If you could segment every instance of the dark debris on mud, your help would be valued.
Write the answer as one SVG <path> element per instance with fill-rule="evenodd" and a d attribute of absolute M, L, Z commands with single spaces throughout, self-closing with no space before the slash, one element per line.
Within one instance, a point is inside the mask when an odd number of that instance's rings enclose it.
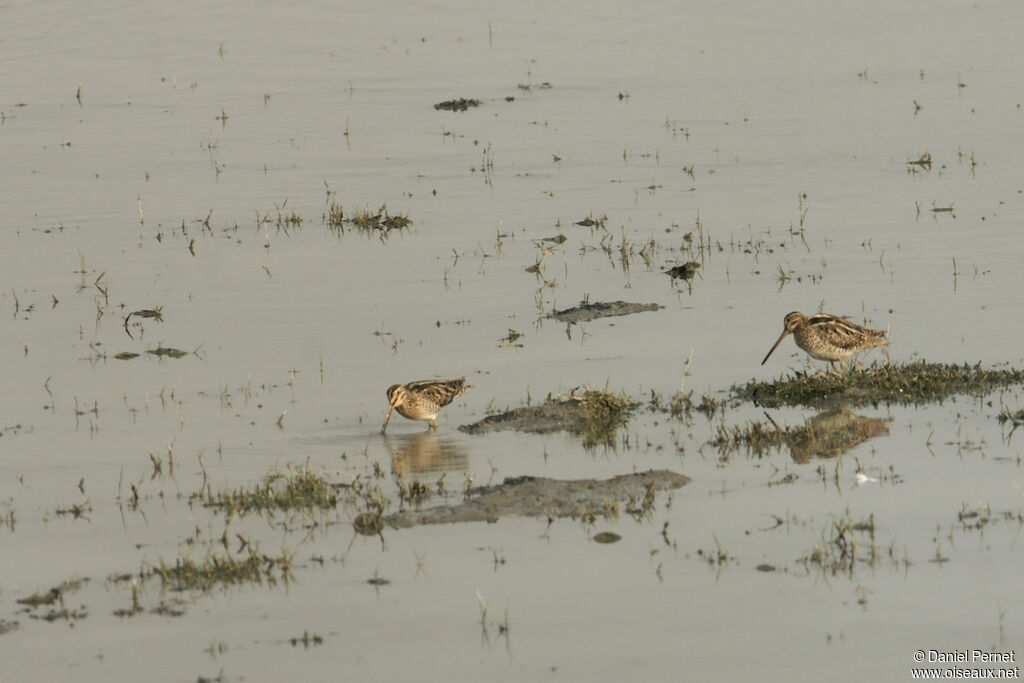
<path fill-rule="evenodd" d="M 471 489 L 465 502 L 455 505 L 443 505 L 421 510 L 404 510 L 384 517 L 383 522 L 394 528 L 405 528 L 418 525 L 481 521 L 494 522 L 503 517 L 518 516 L 583 517 L 598 516 L 613 517 L 617 515 L 620 504 L 625 504 L 629 513 L 649 509 L 655 492 L 677 489 L 690 482 L 689 477 L 667 470 L 652 470 L 647 472 L 622 475 L 607 479 L 562 480 L 527 476 L 506 479 L 502 484 Z"/>
<path fill-rule="evenodd" d="M 980 364 L 949 365 L 921 361 L 916 363 L 876 364 L 866 368 L 852 368 L 844 373 L 822 373 L 811 375 L 801 373 L 771 382 L 750 381 L 745 386 L 733 386 L 731 392 L 734 398 L 752 402 L 756 405 L 767 407 L 789 406 L 866 405 L 890 404 L 915 405 L 942 401 L 956 395 L 982 396 L 1001 388 L 1024 383 L 1024 371 L 1013 368 L 1001 369 L 983 369 Z"/>
<path fill-rule="evenodd" d="M 662 272 L 675 279 L 691 280 L 697 273 L 702 264 L 692 261 L 690 261 L 683 264 L 674 266 Z"/>
<path fill-rule="evenodd" d="M 437 103 L 433 105 L 435 110 L 456 111 L 465 111 L 470 108 L 474 108 L 480 106 L 480 100 L 469 98 L 458 98 Z"/>
<path fill-rule="evenodd" d="M 664 307 L 656 303 L 645 304 L 633 303 L 621 301 L 610 302 L 584 303 L 578 306 L 550 313 L 547 317 L 566 323 L 577 323 L 586 322 L 605 317 L 620 316 L 649 311 L 656 311 Z"/>

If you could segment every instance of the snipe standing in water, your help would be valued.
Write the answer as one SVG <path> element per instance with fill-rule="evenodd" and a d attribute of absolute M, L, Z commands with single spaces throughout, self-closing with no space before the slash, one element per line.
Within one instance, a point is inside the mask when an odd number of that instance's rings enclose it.
<path fill-rule="evenodd" d="M 793 334 L 796 344 L 813 358 L 829 361 L 833 368 L 836 361 L 840 362 L 842 370 L 845 371 L 845 360 L 854 354 L 875 347 L 887 345 L 886 332 L 869 329 L 853 323 L 840 317 L 824 313 L 819 313 L 806 317 L 798 311 L 785 315 L 783 332 L 762 361 L 762 366 L 788 334 Z"/>
<path fill-rule="evenodd" d="M 429 429 L 437 429 L 436 417 L 440 410 L 473 387 L 465 384 L 465 376 L 456 379 L 440 380 L 424 380 L 392 385 L 386 391 L 389 402 L 389 407 L 382 429 L 384 434 L 393 410 L 410 420 L 429 421 Z"/>

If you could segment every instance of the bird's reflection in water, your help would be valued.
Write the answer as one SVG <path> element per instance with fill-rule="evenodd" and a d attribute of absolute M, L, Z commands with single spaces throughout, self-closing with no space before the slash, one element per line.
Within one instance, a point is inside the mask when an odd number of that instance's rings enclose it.
<path fill-rule="evenodd" d="M 785 440 L 790 449 L 794 461 L 801 464 L 806 464 L 814 458 L 827 459 L 836 457 L 850 450 L 866 440 L 881 435 L 888 435 L 891 418 L 870 418 L 854 414 L 845 405 L 841 407 L 823 412 L 807 420 L 803 427 L 786 430 Z"/>
<path fill-rule="evenodd" d="M 454 440 L 442 439 L 433 430 L 419 433 L 396 436 L 386 436 L 384 440 L 391 456 L 393 474 L 403 476 L 414 474 L 426 474 L 454 470 L 468 470 L 468 456 L 463 446 Z"/>

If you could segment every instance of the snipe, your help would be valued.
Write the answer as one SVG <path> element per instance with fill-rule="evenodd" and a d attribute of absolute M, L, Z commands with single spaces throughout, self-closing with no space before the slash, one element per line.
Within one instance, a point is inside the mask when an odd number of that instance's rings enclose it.
<path fill-rule="evenodd" d="M 429 429 L 437 429 L 436 417 L 440 410 L 473 387 L 465 384 L 465 376 L 456 379 L 440 380 L 424 380 L 392 385 L 386 391 L 389 402 L 389 407 L 381 432 L 385 432 L 393 410 L 410 420 L 429 421 Z"/>
<path fill-rule="evenodd" d="M 823 313 L 819 313 L 806 317 L 799 312 L 791 312 L 784 318 L 784 330 L 761 363 L 763 365 L 788 334 L 793 334 L 796 344 L 814 358 L 827 361 L 833 366 L 837 360 L 845 372 L 845 360 L 854 354 L 875 347 L 887 345 L 886 332 L 866 328 L 834 315 Z"/>

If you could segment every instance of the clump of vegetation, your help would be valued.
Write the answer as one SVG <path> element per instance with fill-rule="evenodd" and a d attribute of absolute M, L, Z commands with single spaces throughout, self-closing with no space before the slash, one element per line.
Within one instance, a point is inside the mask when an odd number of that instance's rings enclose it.
<path fill-rule="evenodd" d="M 306 467 L 287 474 L 277 473 L 268 474 L 263 482 L 251 488 L 243 488 L 208 493 L 204 499 L 201 494 L 194 494 L 193 499 L 200 498 L 204 506 L 222 509 L 229 515 L 243 515 L 253 512 L 269 513 L 278 510 L 292 510 L 307 511 L 333 509 L 339 500 L 337 494 L 341 486 L 328 480 L 326 476 Z"/>
<path fill-rule="evenodd" d="M 716 536 L 714 536 L 715 548 L 712 550 L 698 549 L 696 554 L 707 562 L 710 567 L 720 570 L 730 563 L 734 564 L 738 562 L 737 558 L 729 554 L 721 545 Z"/>
<path fill-rule="evenodd" d="M 645 485 L 643 495 L 630 495 L 626 503 L 626 510 L 630 514 L 638 521 L 645 519 L 649 519 L 653 513 L 655 500 L 655 485 L 650 482 Z M 614 511 L 617 517 L 618 507 L 616 503 Z M 606 513 L 606 518 L 613 518 L 613 516 Z"/>
<path fill-rule="evenodd" d="M 692 391 L 685 394 L 681 391 L 677 391 L 673 396 L 669 406 L 669 412 L 671 416 L 678 419 L 689 418 L 693 409 L 693 405 L 691 399 L 692 395 Z"/>
<path fill-rule="evenodd" d="M 338 232 L 342 231 L 344 226 L 344 213 L 342 205 L 332 201 L 329 204 L 322 217 L 325 224 L 331 229 Z"/>
<path fill-rule="evenodd" d="M 851 368 L 842 373 L 829 372 L 812 375 L 801 373 L 772 382 L 751 381 L 743 386 L 732 386 L 733 397 L 767 407 L 787 405 L 818 406 L 838 402 L 850 405 L 876 405 L 880 403 L 892 403 L 916 405 L 941 401 L 958 394 L 982 396 L 1002 387 L 1024 382 L 1024 371 L 1013 368 L 1001 369 L 984 369 L 979 365 L 953 365 L 921 362 L 874 364 L 866 368 Z"/>
<path fill-rule="evenodd" d="M 673 394 L 669 402 L 665 403 L 664 399 L 661 394 L 652 389 L 651 397 L 647 407 L 653 412 L 669 414 L 672 418 L 689 420 L 694 407 L 692 401 L 692 391 L 686 393 L 679 391 Z"/>
<path fill-rule="evenodd" d="M 616 395 L 609 391 L 587 390 L 580 400 L 579 424 L 576 430 L 569 430 L 582 436 L 584 448 L 592 448 L 597 445 L 614 446 L 614 441 L 617 430 L 628 423 L 634 405 L 623 395 Z"/>
<path fill-rule="evenodd" d="M 301 644 L 303 647 L 308 649 L 311 646 L 323 644 L 324 640 L 322 636 L 315 634 L 310 634 L 307 629 L 301 637 L 292 637 L 289 641 L 292 646 L 295 647 Z"/>
<path fill-rule="evenodd" d="M 279 210 L 275 227 L 286 231 L 289 229 L 297 229 L 301 227 L 303 220 L 300 214 L 293 210 L 289 214 Z"/>
<path fill-rule="evenodd" d="M 988 503 L 978 504 L 969 507 L 965 502 L 957 514 L 957 526 L 966 531 L 975 530 L 982 531 L 991 524 L 1002 522 L 1008 522 L 1019 528 L 1024 525 L 1024 512 L 1008 510 L 1000 512 L 994 512 Z"/>
<path fill-rule="evenodd" d="M 458 111 L 465 111 L 470 108 L 474 108 L 480 106 L 480 100 L 469 98 L 458 98 L 437 103 L 433 105 L 435 110 Z"/>
<path fill-rule="evenodd" d="M 663 400 L 661 396 L 652 390 L 649 407 L 652 411 L 669 414 L 672 418 L 688 422 L 692 420 L 694 411 L 700 413 L 709 421 L 717 414 L 725 412 L 727 408 L 738 403 L 735 398 L 729 398 L 717 399 L 713 396 L 706 393 L 701 396 L 698 403 L 695 399 L 693 390 L 685 391 L 681 389 L 675 392 L 667 404 Z"/>
<path fill-rule="evenodd" d="M 351 214 L 346 214 L 342 206 L 335 201 L 330 200 L 322 216 L 325 225 L 330 229 L 340 234 L 344 229 L 346 225 L 352 226 L 362 232 L 367 234 L 375 232 L 382 238 L 393 230 L 403 230 L 411 225 L 412 221 L 407 216 L 390 214 L 385 204 L 375 211 L 364 209 Z"/>
<path fill-rule="evenodd" d="M 358 475 L 348 488 L 345 504 L 351 506 L 356 510 L 362 510 L 352 518 L 353 529 L 358 533 L 369 536 L 378 535 L 384 527 L 383 514 L 390 506 L 390 502 L 377 481 L 384 479 L 387 475 L 378 463 L 374 463 L 372 479 L 366 480 Z M 400 495 L 402 485 L 399 481 Z"/>
<path fill-rule="evenodd" d="M 697 273 L 702 264 L 694 261 L 690 261 L 683 264 L 674 266 L 663 272 L 674 279 L 692 280 Z"/>
<path fill-rule="evenodd" d="M 413 505 L 420 505 L 431 495 L 431 491 L 424 483 L 417 479 L 415 479 L 407 484 L 399 477 L 397 483 L 399 491 L 399 498 L 402 503 L 407 503 Z"/>
<path fill-rule="evenodd" d="M 762 457 L 770 450 L 777 449 L 785 443 L 787 432 L 774 427 L 770 428 L 763 423 L 750 421 L 743 425 L 738 425 L 730 427 L 723 424 L 719 424 L 714 435 L 709 442 L 719 453 L 721 458 L 726 459 L 733 453 L 743 449 L 752 456 Z"/>
<path fill-rule="evenodd" d="M 392 230 L 402 230 L 411 225 L 412 221 L 404 215 L 391 215 L 388 211 L 386 206 L 382 206 L 376 212 L 365 210 L 357 212 L 345 220 L 361 231 L 366 232 L 378 231 L 386 235 Z"/>
<path fill-rule="evenodd" d="M 870 515 L 867 520 L 853 522 L 848 513 L 842 517 L 834 520 L 829 528 L 823 531 L 821 541 L 804 557 L 799 560 L 807 566 L 813 565 L 833 575 L 841 573 L 852 575 L 858 562 L 874 566 L 879 558 L 875 537 L 876 528 L 874 516 Z"/>
<path fill-rule="evenodd" d="M 69 609 L 65 604 L 67 599 L 85 585 L 90 580 L 86 578 L 73 578 L 67 580 L 47 591 L 39 592 L 17 600 L 18 603 L 29 608 L 28 613 L 32 618 L 52 622 L 60 620 L 72 622 L 88 617 L 88 611 L 84 605 L 74 609 Z M 40 609 L 45 607 L 50 609 Z"/>
<path fill-rule="evenodd" d="M 144 579 L 153 576 L 159 577 L 164 587 L 172 590 L 210 592 L 217 588 L 222 588 L 249 583 L 276 585 L 278 580 L 290 580 L 292 557 L 284 553 L 276 557 L 264 555 L 250 545 L 248 552 L 235 557 L 227 553 L 219 554 L 211 552 L 202 560 L 198 562 L 190 558 L 178 558 L 172 566 L 162 561 L 148 572 L 143 573 Z"/>

